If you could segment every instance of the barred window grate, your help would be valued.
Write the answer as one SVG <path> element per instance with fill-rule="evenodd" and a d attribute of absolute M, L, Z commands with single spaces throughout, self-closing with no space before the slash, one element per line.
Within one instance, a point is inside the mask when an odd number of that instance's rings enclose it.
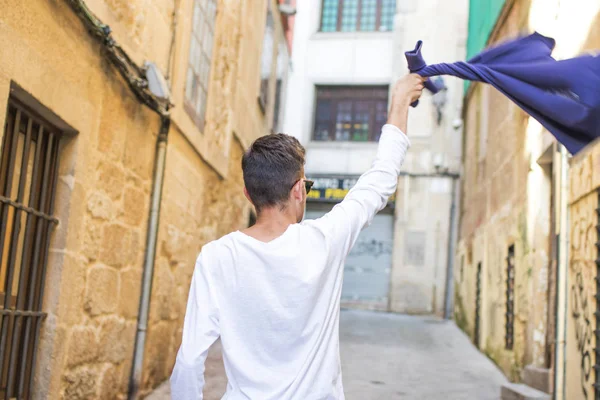
<path fill-rule="evenodd" d="M 396 0 L 323 0 L 321 16 L 321 32 L 351 32 L 360 31 L 364 32 L 389 31 L 393 29 L 394 16 L 396 12 Z"/>
<path fill-rule="evenodd" d="M 392 31 L 393 27 L 393 23 L 394 17 L 396 10 L 396 0 L 382 0 L 381 15 L 379 30 L 384 31 Z"/>
<path fill-rule="evenodd" d="M 482 275 L 482 264 L 480 261 L 477 265 L 476 278 L 476 288 L 475 311 L 474 334 L 474 343 L 479 349 L 480 345 L 480 331 L 481 305 L 481 301 L 482 281 L 481 283 Z"/>
<path fill-rule="evenodd" d="M 356 31 L 358 15 L 358 0 L 344 0 L 342 10 L 341 31 L 345 32 L 349 32 Z"/>
<path fill-rule="evenodd" d="M 338 16 L 338 12 L 339 0 L 324 0 L 323 3 L 322 13 L 321 20 L 321 31 L 326 32 L 333 32 L 337 31 Z"/>
<path fill-rule="evenodd" d="M 514 343 L 514 315 L 515 269 L 515 248 L 512 244 L 508 249 L 508 254 L 506 260 L 507 266 L 506 289 L 506 303 L 505 326 L 505 349 L 512 350 Z"/>
<path fill-rule="evenodd" d="M 9 99 L 0 164 L 0 284 L 0 397 L 6 399 L 31 397 L 33 373 L 42 322 L 46 315 L 42 308 L 48 252 L 51 232 L 58 220 L 52 215 L 58 168 L 59 149 L 61 133 L 16 100 Z"/>

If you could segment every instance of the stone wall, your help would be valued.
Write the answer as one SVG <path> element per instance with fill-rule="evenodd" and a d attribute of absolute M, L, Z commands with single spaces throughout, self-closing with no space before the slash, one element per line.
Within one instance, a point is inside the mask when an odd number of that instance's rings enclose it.
<path fill-rule="evenodd" d="M 495 361 L 510 378 L 519 380 L 521 369 L 529 364 L 545 367 L 548 353 L 545 333 L 547 325 L 548 305 L 547 297 L 550 262 L 551 171 L 537 161 L 552 142 L 547 133 L 507 98 L 490 86 L 477 84 L 471 88 L 466 102 L 463 173 L 461 197 L 459 241 L 455 266 L 455 321 L 475 339 L 476 289 L 479 280 L 480 289 L 479 305 L 479 347 Z M 492 41 L 497 42 L 514 37 L 528 27 L 529 3 L 515 1 L 506 19 L 498 26 Z M 507 251 L 512 244 L 515 252 L 514 283 L 514 339 L 512 349 L 506 347 L 507 277 Z M 481 274 L 476 274 L 481 263 Z"/>
<path fill-rule="evenodd" d="M 34 387 L 37 398 L 102 399 L 125 398 L 130 373 L 138 312 L 156 138 L 160 123 L 158 115 L 139 103 L 65 0 L 36 0 L 17 2 L 0 0 L 0 49 L 0 106 L 5 110 L 12 82 L 17 84 L 70 125 L 78 134 L 63 140 L 55 214 L 61 220 L 52 237 L 43 310 L 48 312 L 39 345 Z M 265 18 L 266 0 L 219 0 L 206 126 L 202 133 L 181 108 L 188 55 L 192 0 L 87 0 L 88 5 L 99 18 L 111 26 L 115 38 L 139 65 L 150 59 L 169 77 L 175 105 L 169 138 L 156 261 L 141 393 L 145 393 L 169 376 L 179 343 L 189 283 L 196 257 L 203 244 L 247 224 L 249 207 L 243 196 L 240 162 L 244 146 L 269 130 L 271 109 L 262 112 L 258 105 L 260 55 Z M 173 59 L 168 60 L 174 34 Z M 276 28 L 281 33 L 280 18 L 275 18 Z M 6 115 L 0 114 L 2 126 Z"/>
<path fill-rule="evenodd" d="M 553 174 L 558 173 L 556 149 L 551 135 L 498 92 L 488 87 L 474 86 L 466 102 L 465 120 L 466 132 L 464 146 L 465 151 L 459 243 L 456 261 L 455 287 L 456 299 L 455 315 L 457 323 L 474 338 L 477 273 L 478 262 L 482 264 L 480 307 L 480 348 L 492 358 L 512 380 L 520 380 L 522 368 L 529 364 L 544 368 L 553 368 L 554 362 L 556 287 L 556 244 L 551 243 L 558 229 L 555 214 L 559 190 L 553 182 Z M 569 223 L 570 233 L 567 324 L 567 399 L 593 398 L 593 367 L 595 291 L 594 238 L 590 236 L 596 223 L 598 177 L 594 173 L 600 169 L 597 143 L 572 159 L 569 180 L 571 193 Z M 507 1 L 509 11 L 498 22 L 492 38 L 493 43 L 513 37 L 523 31 L 537 30 L 556 39 L 555 58 L 573 57 L 583 50 L 596 49 L 600 41 L 598 26 L 600 8 L 596 1 L 583 1 L 578 4 L 565 3 L 566 7 L 550 4 L 541 0 Z M 512 243 L 515 247 L 516 258 L 514 304 L 515 310 L 514 347 L 511 351 L 505 348 L 506 279 L 507 249 Z"/>
<path fill-rule="evenodd" d="M 569 173 L 570 191 L 570 228 L 567 301 L 567 322 L 566 387 L 566 399 L 595 399 L 593 384 L 595 380 L 594 365 L 598 362 L 594 352 L 597 346 L 595 333 L 597 302 L 595 296 L 597 292 L 596 279 L 600 265 L 596 265 L 600 260 L 600 142 L 599 140 L 572 159 Z"/>

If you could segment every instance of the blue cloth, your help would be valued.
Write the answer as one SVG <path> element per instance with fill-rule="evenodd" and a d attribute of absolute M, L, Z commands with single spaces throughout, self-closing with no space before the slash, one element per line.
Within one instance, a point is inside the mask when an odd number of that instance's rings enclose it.
<path fill-rule="evenodd" d="M 421 54 L 422 41 L 418 42 L 415 49 L 405 53 L 410 71 L 425 77 L 441 75 L 450 75 L 473 81 L 485 82 L 492 85 L 538 121 L 549 131 L 573 154 L 600 136 L 600 56 L 590 54 L 570 59 L 556 61 L 551 55 L 555 41 L 538 33 L 509 41 L 484 51 L 467 62 L 444 63 L 427 66 Z M 428 80 L 425 86 L 435 93 L 437 89 L 434 83 Z"/>

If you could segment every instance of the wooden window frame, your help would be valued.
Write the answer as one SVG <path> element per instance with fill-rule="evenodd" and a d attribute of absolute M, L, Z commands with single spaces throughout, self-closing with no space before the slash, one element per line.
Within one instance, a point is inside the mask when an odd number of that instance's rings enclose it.
<path fill-rule="evenodd" d="M 37 111 L 11 96 L 8 102 L 7 115 L 0 159 L 1 170 L 0 179 L 0 255 L 0 277 L 2 290 L 10 287 L 10 293 L 0 293 L 0 398 L 28 398 L 32 396 L 36 357 L 40 342 L 42 324 L 47 314 L 42 310 L 51 235 L 59 220 L 53 215 L 62 141 L 67 132 L 55 126 L 41 115 L 48 114 L 47 109 Z"/>
<path fill-rule="evenodd" d="M 381 132 L 378 126 L 376 118 L 377 114 L 376 106 L 378 102 L 385 102 L 386 113 L 388 106 L 388 100 L 389 86 L 385 85 L 354 86 L 342 85 L 338 86 L 326 85 L 317 85 L 315 92 L 315 100 L 313 124 L 311 139 L 316 142 L 337 142 L 368 143 L 377 142 L 377 139 Z M 336 140 L 335 135 L 337 120 L 337 105 L 341 102 L 346 102 L 351 100 L 353 111 L 356 103 L 360 101 L 371 102 L 368 140 L 364 141 L 352 140 Z M 329 140 L 325 140 L 317 139 L 318 112 L 318 108 L 320 100 L 327 100 L 332 102 L 331 110 L 332 109 L 329 121 L 330 136 Z M 320 94 L 320 91 L 332 91 L 338 93 L 332 94 Z M 353 96 L 344 95 L 347 91 L 354 92 Z M 362 92 L 372 91 L 370 96 L 366 93 L 360 93 Z M 377 95 L 373 94 L 377 91 L 382 91 Z M 351 114 L 354 115 L 354 110 Z"/>

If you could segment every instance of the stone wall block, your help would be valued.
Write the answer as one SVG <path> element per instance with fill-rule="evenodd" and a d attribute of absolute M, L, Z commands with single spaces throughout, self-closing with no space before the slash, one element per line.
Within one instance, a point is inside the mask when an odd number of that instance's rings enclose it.
<path fill-rule="evenodd" d="M 85 217 L 83 220 L 83 244 L 82 249 L 83 255 L 89 259 L 89 261 L 95 261 L 99 258 L 100 247 L 102 243 L 103 226 L 96 221 L 89 217 Z"/>
<path fill-rule="evenodd" d="M 92 327 L 86 326 L 77 326 L 72 329 L 70 335 L 69 347 L 67 361 L 67 365 L 70 367 L 85 363 L 89 363 L 97 359 L 98 355 L 98 343 L 95 331 Z"/>
<path fill-rule="evenodd" d="M 89 195 L 87 204 L 88 210 L 93 217 L 108 220 L 112 219 L 115 214 L 114 206 L 109 196 L 105 192 L 101 191 L 95 191 Z"/>
<path fill-rule="evenodd" d="M 171 303 L 176 300 L 174 299 L 175 281 L 173 275 L 170 270 L 168 262 L 165 258 L 161 258 L 156 265 L 152 288 L 152 297 L 150 313 L 150 320 L 153 321 L 165 320 L 170 319 L 171 311 Z"/>
<path fill-rule="evenodd" d="M 147 216 L 146 205 L 149 201 L 149 196 L 144 193 L 144 191 L 139 188 L 129 186 L 125 189 L 123 209 L 123 221 L 127 224 L 134 226 L 140 226 Z"/>
<path fill-rule="evenodd" d="M 125 182 L 125 173 L 118 165 L 118 164 L 112 161 L 100 161 L 98 168 L 98 174 L 97 185 L 109 195 L 112 200 L 117 200 L 121 199 L 123 193 Z"/>
<path fill-rule="evenodd" d="M 77 399 L 91 399 L 96 398 L 98 385 L 98 376 L 97 371 L 86 367 L 82 367 L 77 369 L 69 371 L 64 375 L 64 393 L 62 398 L 66 400 Z"/>
<path fill-rule="evenodd" d="M 118 374 L 117 369 L 114 365 L 106 364 L 104 368 L 100 373 L 98 384 L 99 390 L 99 400 L 112 400 L 116 399 L 119 392 L 119 378 Z"/>
<path fill-rule="evenodd" d="M 170 341 L 170 328 L 167 322 L 161 321 L 161 322 L 151 325 L 148 331 L 146 346 L 146 354 L 144 358 L 143 377 L 144 386 L 150 386 L 154 387 L 165 379 L 171 366 L 167 366 L 168 351 L 165 347 Z"/>
<path fill-rule="evenodd" d="M 132 356 L 133 343 L 134 339 L 134 331 L 131 330 L 131 326 L 127 324 L 125 320 L 116 316 L 108 316 L 100 321 L 99 342 L 99 353 L 101 361 L 113 363 L 117 364 Z"/>
<path fill-rule="evenodd" d="M 88 274 L 85 295 L 85 310 L 89 312 L 92 316 L 116 312 L 118 299 L 118 272 L 112 268 L 99 265 L 91 268 Z"/>
<path fill-rule="evenodd" d="M 128 269 L 120 272 L 120 282 L 119 305 L 119 315 L 120 315 L 126 318 L 137 318 L 139 309 L 140 296 L 142 272 L 138 269 Z"/>
<path fill-rule="evenodd" d="M 117 224 L 111 224 L 104 227 L 103 238 L 100 259 L 108 265 L 116 267 L 121 267 L 126 265 L 131 262 L 132 258 L 131 250 L 131 239 L 132 235 L 130 229 L 124 226 Z"/>

